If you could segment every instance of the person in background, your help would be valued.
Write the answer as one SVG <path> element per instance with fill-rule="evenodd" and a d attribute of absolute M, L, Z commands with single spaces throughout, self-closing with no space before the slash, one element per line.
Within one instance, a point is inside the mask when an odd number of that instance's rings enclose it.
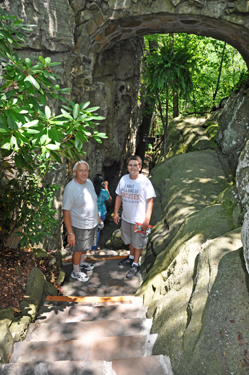
<path fill-rule="evenodd" d="M 114 211 L 114 221 L 117 225 L 120 219 L 119 214 L 119 209 L 122 203 L 121 237 L 125 244 L 129 244 L 130 251 L 130 255 L 118 263 L 120 267 L 128 266 L 130 269 L 126 275 L 129 279 L 135 276 L 138 272 L 140 268 L 139 264 L 139 260 L 143 247 L 147 244 L 148 236 L 143 233 L 133 232 L 135 222 L 142 224 L 142 230 L 146 231 L 149 225 L 154 203 L 154 198 L 156 195 L 152 184 L 148 178 L 140 173 L 142 166 L 142 161 L 140 157 L 134 154 L 127 159 L 127 168 L 129 173 L 123 176 L 120 180 L 116 189 L 116 197 Z"/>
<path fill-rule="evenodd" d="M 112 198 L 108 189 L 108 181 L 104 181 L 104 180 L 101 174 L 96 174 L 94 178 L 93 184 L 97 195 L 98 213 L 100 218 L 104 223 L 106 216 L 107 212 L 105 202 L 111 203 L 112 199 Z M 97 250 L 98 246 L 101 228 L 99 224 L 97 236 L 97 241 L 96 245 L 92 247 L 92 250 Z"/>
<path fill-rule="evenodd" d="M 71 274 L 71 277 L 81 282 L 87 282 L 89 278 L 84 271 L 88 271 L 93 269 L 94 265 L 89 263 L 84 260 L 86 252 L 91 250 L 92 245 L 96 243 L 98 225 L 103 221 L 98 217 L 97 196 L 92 182 L 88 179 L 89 171 L 89 166 L 87 162 L 83 161 L 79 161 L 73 166 L 74 178 L 66 185 L 63 196 L 63 217 L 65 226 L 67 230 L 67 241 L 73 253 L 73 270 Z"/>

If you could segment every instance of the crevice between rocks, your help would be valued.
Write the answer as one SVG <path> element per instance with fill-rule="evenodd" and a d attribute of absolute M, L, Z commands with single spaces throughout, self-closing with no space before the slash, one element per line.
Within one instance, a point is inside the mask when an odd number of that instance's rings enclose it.
<path fill-rule="evenodd" d="M 199 252 L 196 257 L 195 260 L 193 274 L 193 286 L 191 294 L 186 311 L 187 311 L 187 321 L 186 325 L 185 330 L 187 329 L 190 323 L 192 316 L 192 312 L 191 303 L 193 294 L 195 291 L 198 279 L 198 265 L 200 260 L 201 254 L 201 252 Z"/>

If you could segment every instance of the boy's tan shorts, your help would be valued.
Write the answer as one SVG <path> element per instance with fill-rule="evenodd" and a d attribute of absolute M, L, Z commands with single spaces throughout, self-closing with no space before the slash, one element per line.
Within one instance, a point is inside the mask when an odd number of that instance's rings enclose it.
<path fill-rule="evenodd" d="M 148 236 L 145 234 L 141 233 L 133 232 L 133 229 L 135 224 L 129 223 L 122 219 L 121 222 L 121 237 L 123 241 L 126 245 L 128 244 L 132 244 L 132 246 L 136 249 L 141 249 L 147 244 L 148 240 Z"/>

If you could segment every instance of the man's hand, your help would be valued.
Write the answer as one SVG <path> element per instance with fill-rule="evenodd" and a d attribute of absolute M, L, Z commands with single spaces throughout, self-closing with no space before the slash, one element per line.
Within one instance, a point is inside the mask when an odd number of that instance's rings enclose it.
<path fill-rule="evenodd" d="M 68 234 L 67 237 L 67 241 L 70 247 L 76 246 L 75 245 L 75 235 L 73 232 L 72 234 Z"/>

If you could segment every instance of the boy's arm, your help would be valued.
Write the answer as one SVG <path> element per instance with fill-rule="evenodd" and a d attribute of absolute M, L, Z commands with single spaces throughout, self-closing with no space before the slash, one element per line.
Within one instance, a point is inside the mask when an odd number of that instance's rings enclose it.
<path fill-rule="evenodd" d="M 145 217 L 142 227 L 142 228 L 144 231 L 147 230 L 147 229 L 149 225 L 150 219 L 152 214 L 154 203 L 154 199 L 153 197 L 148 199 L 147 200 L 147 205 Z"/>
<path fill-rule="evenodd" d="M 119 223 L 119 219 L 120 219 L 118 212 L 122 202 L 122 197 L 119 195 L 116 196 L 114 211 L 114 221 L 117 225 Z"/>

